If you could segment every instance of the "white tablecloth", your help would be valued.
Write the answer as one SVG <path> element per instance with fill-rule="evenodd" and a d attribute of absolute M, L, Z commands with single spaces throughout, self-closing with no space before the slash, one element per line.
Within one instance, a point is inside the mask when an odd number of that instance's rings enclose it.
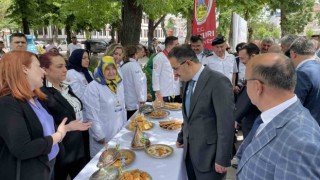
<path fill-rule="evenodd" d="M 149 131 L 145 131 L 150 138 L 149 139 L 152 144 L 165 144 L 171 146 L 174 150 L 173 154 L 167 158 L 161 159 L 156 159 L 151 157 L 144 152 L 144 150 L 135 150 L 136 158 L 132 164 L 127 167 L 124 167 L 123 171 L 128 170 L 139 169 L 147 172 L 151 175 L 153 180 L 183 180 L 187 179 L 184 160 L 183 159 L 183 148 L 176 148 L 175 144 L 179 130 L 171 131 L 160 128 L 158 121 L 172 119 L 179 119 L 182 121 L 182 111 L 170 111 L 169 117 L 159 120 L 149 119 L 150 121 L 155 123 L 154 127 Z M 130 149 L 133 133 L 133 132 L 128 130 L 124 127 L 109 143 L 110 146 L 114 146 L 118 142 L 120 145 L 120 149 Z M 92 174 L 98 169 L 96 165 L 103 150 L 101 150 L 85 167 L 77 176 L 74 180 L 85 180 L 89 179 Z"/>

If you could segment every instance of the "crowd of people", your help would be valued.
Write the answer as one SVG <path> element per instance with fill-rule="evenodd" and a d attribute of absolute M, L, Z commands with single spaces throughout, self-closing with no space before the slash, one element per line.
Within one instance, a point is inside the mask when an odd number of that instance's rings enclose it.
<path fill-rule="evenodd" d="M 288 35 L 282 38 L 279 45 L 271 38 L 266 38 L 259 42 L 244 42 L 237 45 L 235 54 L 228 53 L 227 39 L 220 35 L 212 40 L 212 51 L 204 48 L 204 39 L 199 35 L 195 35 L 190 38 L 190 45 L 179 45 L 177 37 L 170 36 L 165 39 L 164 45 L 160 44 L 154 38 L 151 47 L 151 54 L 144 71 L 138 61 L 145 55 L 145 48 L 139 44 L 123 47 L 119 44 L 111 44 L 102 58 L 94 62 L 89 57 L 89 52 L 78 46 L 74 38 L 69 50 L 67 62 L 54 45 L 46 46 L 46 53 L 39 56 L 26 51 L 27 44 L 26 37 L 20 33 L 14 33 L 10 38 L 12 52 L 1 52 L 0 69 L 0 113 L 2 117 L 0 124 L 0 179 L 55 179 L 60 180 L 75 177 L 84 167 L 123 127 L 134 113 L 147 102 L 148 89 L 154 101 L 182 103 L 183 126 L 177 137 L 176 148 L 184 148 L 184 156 L 188 179 L 224 179 L 233 156 L 237 157 L 238 162 L 237 166 L 237 179 L 318 179 L 320 175 L 318 168 L 320 164 L 320 75 L 320 63 L 316 56 L 318 45 L 315 41 L 294 35 Z M 241 127 L 244 139 L 238 150 L 235 149 L 235 131 Z"/>

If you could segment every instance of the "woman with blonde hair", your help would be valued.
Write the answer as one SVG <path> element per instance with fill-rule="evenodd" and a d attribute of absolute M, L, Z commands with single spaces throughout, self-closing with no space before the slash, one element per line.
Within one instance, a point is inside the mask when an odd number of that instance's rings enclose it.
<path fill-rule="evenodd" d="M 107 49 L 104 55 L 105 56 L 112 56 L 115 62 L 118 66 L 122 65 L 123 61 L 124 53 L 124 49 L 122 45 L 117 43 L 114 43 L 110 45 Z"/>
<path fill-rule="evenodd" d="M 39 100 L 44 100 L 47 96 L 38 89 L 42 86 L 45 73 L 40 64 L 36 55 L 26 51 L 14 51 L 5 54 L 0 62 L 0 112 L 1 116 L 0 127 L 0 179 L 13 180 L 18 179 L 22 180 L 37 179 L 48 180 L 54 178 L 53 168 L 55 163 L 55 159 L 59 151 L 58 143 L 62 141 L 68 131 L 81 130 L 85 130 L 91 127 L 80 123 L 72 123 L 66 124 L 67 118 L 63 119 L 56 132 L 53 118 L 39 102 Z"/>

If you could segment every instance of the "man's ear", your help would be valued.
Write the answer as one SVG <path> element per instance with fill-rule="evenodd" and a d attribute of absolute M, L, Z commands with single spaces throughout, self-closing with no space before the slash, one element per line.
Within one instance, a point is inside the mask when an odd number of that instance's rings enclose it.
<path fill-rule="evenodd" d="M 261 95 L 264 89 L 263 85 L 260 81 L 256 80 L 254 83 L 254 87 L 257 93 L 257 95 Z"/>

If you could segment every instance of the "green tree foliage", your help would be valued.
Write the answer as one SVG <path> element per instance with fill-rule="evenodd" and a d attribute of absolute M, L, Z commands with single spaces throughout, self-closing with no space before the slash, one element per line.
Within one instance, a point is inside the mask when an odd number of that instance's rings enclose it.
<path fill-rule="evenodd" d="M 190 16 L 192 16 L 193 0 L 165 0 L 161 1 L 157 0 L 137 0 L 137 4 L 142 6 L 144 12 L 148 15 L 149 19 L 149 23 L 148 28 L 149 32 L 148 33 L 148 41 L 150 42 L 153 37 L 153 33 L 156 27 L 164 20 L 165 16 L 165 15 L 170 14 L 178 15 L 179 13 L 183 15 L 186 19 Z M 190 12 L 190 8 L 191 10 L 191 15 Z"/>
<path fill-rule="evenodd" d="M 252 34 L 254 30 L 251 26 L 251 23 L 255 18 L 256 20 L 261 13 L 264 6 L 265 8 L 266 2 L 262 0 L 254 0 L 256 1 L 248 0 L 216 0 L 216 7 L 217 11 L 216 12 L 218 16 L 217 20 L 218 20 L 217 34 L 221 34 L 227 37 L 229 36 L 231 28 L 230 29 L 231 25 L 232 12 L 234 12 L 238 14 L 242 17 L 248 22 L 248 26 L 249 38 L 250 39 Z"/>
<path fill-rule="evenodd" d="M 7 18 L 10 18 L 11 22 L 14 22 L 18 24 L 22 29 L 24 34 L 30 34 L 30 29 L 33 25 L 37 24 L 38 20 L 37 17 L 41 17 L 41 9 L 39 12 L 39 3 L 35 0 L 12 0 L 11 4 L 7 10 Z"/>
<path fill-rule="evenodd" d="M 276 27 L 273 23 L 259 22 L 253 22 L 252 25 L 252 29 L 254 29 L 252 36 L 252 39 L 260 39 L 260 40 L 267 37 L 272 37 L 274 39 L 279 39 L 280 37 L 280 32 L 279 28 Z"/>
<path fill-rule="evenodd" d="M 9 8 L 11 4 L 11 0 L 0 0 L 0 5 L 1 3 L 0 10 L 0 29 L 7 28 L 11 30 L 9 31 L 17 31 L 19 28 L 18 24 L 14 22 L 12 22 L 10 18 L 6 17 L 5 17 L 7 13 L 7 9 Z"/>
<path fill-rule="evenodd" d="M 315 34 L 314 33 L 313 29 L 310 28 L 306 30 L 306 36 L 309 38 L 313 37 L 311 36 Z"/>
<path fill-rule="evenodd" d="M 269 4 L 272 9 L 280 9 L 281 11 L 281 21 L 280 25 L 281 25 L 282 36 L 289 34 L 295 34 L 303 32 L 304 28 L 307 24 L 308 22 L 312 21 L 312 14 L 313 8 L 315 1 L 313 0 L 270 0 Z"/>

